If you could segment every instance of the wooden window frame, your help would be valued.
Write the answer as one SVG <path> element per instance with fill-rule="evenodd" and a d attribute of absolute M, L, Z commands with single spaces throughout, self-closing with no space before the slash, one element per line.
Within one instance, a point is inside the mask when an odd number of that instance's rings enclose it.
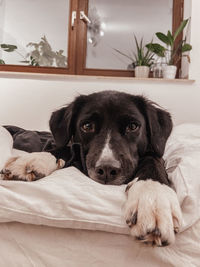
<path fill-rule="evenodd" d="M 32 66 L 10 65 L 6 64 L 4 65 L 0 65 L 0 71 L 25 72 L 41 73 L 62 74 L 68 74 L 98 76 L 104 76 L 127 77 L 134 77 L 134 71 L 128 70 L 97 69 L 93 68 L 86 68 L 87 35 L 87 25 L 80 20 L 79 17 L 80 11 L 84 11 L 88 15 L 88 6 L 89 0 L 70 0 L 70 11 L 68 27 L 68 68 L 44 67 Z M 177 28 L 183 19 L 184 5 L 184 0 L 173 0 L 172 32 L 174 33 Z M 71 27 L 72 11 L 76 11 L 77 16 L 74 27 Z M 178 69 L 176 78 L 178 78 L 179 72 L 181 68 L 181 61 L 179 61 L 177 65 Z M 176 44 L 181 40 L 182 36 L 181 35 L 176 39 Z"/>
<path fill-rule="evenodd" d="M 134 70 L 118 70 L 104 69 L 86 68 L 86 60 L 87 42 L 86 37 L 87 39 L 87 25 L 81 21 L 79 19 L 79 24 L 77 36 L 78 41 L 77 44 L 77 51 L 79 51 L 79 57 L 77 58 L 76 65 L 77 74 L 82 75 L 108 76 L 127 77 L 133 77 L 134 75 Z M 177 28 L 180 24 L 183 19 L 184 5 L 184 0 L 173 0 L 173 6 L 172 27 L 172 33 L 174 33 Z M 80 7 L 79 11 L 82 10 L 87 14 L 88 14 L 88 6 L 89 0 L 84 0 L 86 1 L 79 0 L 79 7 Z M 178 77 L 179 71 L 181 67 L 181 61 L 179 61 L 177 65 L 178 70 L 177 73 L 177 79 Z M 181 40 L 182 36 L 181 34 L 180 34 L 176 41 L 175 45 L 177 45 L 180 40 Z"/>
<path fill-rule="evenodd" d="M 75 64 L 76 56 L 75 58 L 76 48 L 76 37 L 77 35 L 75 30 L 72 30 L 71 24 L 72 16 L 72 11 L 77 10 L 78 8 L 78 0 L 70 0 L 69 6 L 69 10 L 70 14 L 69 13 L 68 33 L 68 66 L 65 68 L 50 67 L 30 66 L 16 65 L 4 64 L 0 65 L 0 71 L 22 72 L 40 73 L 59 74 L 75 74 Z M 76 19 L 75 21 L 75 27 L 76 25 Z"/>

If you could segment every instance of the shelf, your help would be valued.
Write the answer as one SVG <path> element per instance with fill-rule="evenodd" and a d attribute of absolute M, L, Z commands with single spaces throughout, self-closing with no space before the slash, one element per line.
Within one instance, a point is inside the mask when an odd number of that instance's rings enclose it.
<path fill-rule="evenodd" d="M 127 82 L 131 83 L 138 82 L 151 83 L 149 82 L 155 83 L 159 82 L 160 83 L 188 83 L 190 84 L 195 82 L 195 80 L 187 79 L 173 79 L 153 78 L 145 78 L 125 77 L 118 77 L 98 76 L 77 75 L 72 75 L 54 74 L 34 73 L 11 72 L 0 72 L 0 78 L 21 79 L 27 79 L 44 80 L 65 81 L 90 81 L 95 82 L 93 81 L 118 82 Z"/>

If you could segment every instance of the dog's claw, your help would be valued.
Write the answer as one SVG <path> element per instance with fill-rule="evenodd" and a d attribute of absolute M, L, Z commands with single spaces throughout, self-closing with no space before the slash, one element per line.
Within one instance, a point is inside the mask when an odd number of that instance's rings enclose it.
<path fill-rule="evenodd" d="M 2 169 L 0 173 L 3 174 L 7 175 L 11 174 L 11 171 L 7 169 Z"/>
<path fill-rule="evenodd" d="M 136 211 L 131 218 L 131 222 L 133 226 L 134 225 L 137 223 L 137 211 Z"/>
<path fill-rule="evenodd" d="M 152 232 L 153 235 L 156 236 L 161 237 L 161 233 L 158 227 L 155 227 L 155 228 Z"/>
<path fill-rule="evenodd" d="M 131 228 L 131 227 L 137 223 L 137 210 L 130 218 L 126 220 L 127 225 Z"/>

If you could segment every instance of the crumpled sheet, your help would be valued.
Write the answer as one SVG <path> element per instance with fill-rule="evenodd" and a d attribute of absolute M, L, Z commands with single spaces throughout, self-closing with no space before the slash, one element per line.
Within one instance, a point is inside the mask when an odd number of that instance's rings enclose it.
<path fill-rule="evenodd" d="M 173 181 L 183 213 L 184 223 L 180 233 L 176 237 L 176 243 L 166 248 L 150 248 L 139 244 L 129 236 L 129 230 L 123 219 L 123 204 L 125 200 L 124 186 L 111 186 L 98 184 L 88 178 L 73 167 L 66 169 L 60 170 L 45 178 L 31 183 L 15 181 L 0 181 L 0 222 L 0 248 L 3 255 L 0 259 L 0 266 L 104 266 L 159 266 L 196 267 L 200 266 L 200 170 L 200 125 L 193 125 L 188 124 L 175 127 L 166 147 L 164 158 L 169 177 Z M 4 143 L 4 154 L 6 141 L 10 150 L 12 143 L 9 136 L 5 139 L 5 131 L 2 135 L 0 130 L 0 145 Z M 6 159 L 0 155 L 0 159 Z M 16 222 L 26 223 L 21 224 Z M 12 265 L 15 260 L 15 265 Z"/>
<path fill-rule="evenodd" d="M 139 244 L 131 237 L 127 235 L 110 233 L 101 231 L 91 231 L 85 230 L 67 229 L 52 227 L 18 223 L 14 222 L 10 223 L 0 223 L 0 266 L 17 267 L 84 267 L 130 267 L 134 266 L 139 267 L 200 267 L 200 244 L 199 240 L 200 226 L 200 221 L 185 231 L 177 235 L 175 244 L 168 247 L 158 248 L 154 248 Z"/>

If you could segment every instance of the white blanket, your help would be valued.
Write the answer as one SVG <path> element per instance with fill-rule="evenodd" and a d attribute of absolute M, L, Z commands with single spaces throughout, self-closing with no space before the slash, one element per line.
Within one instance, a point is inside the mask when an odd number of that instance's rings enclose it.
<path fill-rule="evenodd" d="M 0 126 L 0 170 L 2 169 L 6 161 L 10 156 L 11 158 L 12 153 L 13 141 L 12 137 L 6 129 Z"/>
<path fill-rule="evenodd" d="M 126 197 L 124 192 L 126 185 L 119 186 L 103 185 L 97 183 L 85 176 L 73 167 L 55 171 L 52 175 L 34 182 L 8 181 L 0 181 L 0 222 L 10 222 L 14 221 L 39 225 L 43 225 L 66 228 L 79 229 L 98 230 L 121 234 L 129 234 L 129 229 L 124 221 L 123 212 L 123 207 Z M 200 218 L 200 125 L 185 124 L 175 127 L 172 134 L 167 143 L 164 157 L 170 178 L 174 184 L 181 206 L 183 214 L 184 222 L 181 233 L 193 226 Z M 12 150 L 12 139 L 9 133 L 0 127 L 0 141 L 2 149 L 0 151 L 0 166 L 3 166 L 7 157 L 11 156 Z"/>

